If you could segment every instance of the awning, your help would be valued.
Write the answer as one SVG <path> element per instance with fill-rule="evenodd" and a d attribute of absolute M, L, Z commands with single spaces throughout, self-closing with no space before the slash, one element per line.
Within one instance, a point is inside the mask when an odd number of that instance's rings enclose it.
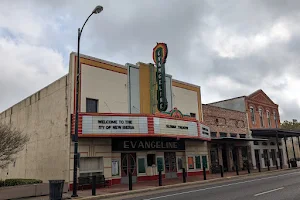
<path fill-rule="evenodd" d="M 279 138 L 290 137 L 299 137 L 300 135 L 300 130 L 291 130 L 271 128 L 265 128 L 263 129 L 251 129 L 253 138 L 254 137 L 265 137 L 269 138 L 272 137 L 276 137 L 277 133 Z"/>
<path fill-rule="evenodd" d="M 269 139 L 255 138 L 243 138 L 227 137 L 224 137 L 220 138 L 212 138 L 211 141 L 213 142 L 218 141 L 222 142 L 220 141 L 230 141 L 234 142 L 234 141 L 238 142 L 242 142 L 245 141 L 243 142 L 254 141 L 266 141 Z"/>

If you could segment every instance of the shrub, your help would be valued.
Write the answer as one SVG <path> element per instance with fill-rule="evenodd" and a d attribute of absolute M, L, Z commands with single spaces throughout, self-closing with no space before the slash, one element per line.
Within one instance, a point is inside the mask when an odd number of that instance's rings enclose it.
<path fill-rule="evenodd" d="M 0 187 L 3 187 L 4 185 L 4 180 L 0 180 Z"/>
<path fill-rule="evenodd" d="M 7 186 L 25 185 L 31 184 L 35 184 L 42 183 L 42 181 L 41 180 L 33 179 L 7 179 L 4 181 L 4 185 Z"/>

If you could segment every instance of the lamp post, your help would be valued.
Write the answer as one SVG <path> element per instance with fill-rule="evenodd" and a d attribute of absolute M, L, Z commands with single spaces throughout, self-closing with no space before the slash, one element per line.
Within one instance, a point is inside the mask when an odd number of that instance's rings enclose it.
<path fill-rule="evenodd" d="M 76 79 L 76 89 L 75 116 L 75 132 L 73 142 L 74 140 L 74 158 L 73 177 L 73 192 L 72 197 L 78 197 L 77 190 L 77 177 L 78 157 L 78 114 L 79 110 L 78 105 L 79 99 L 79 86 L 80 66 L 80 40 L 83 29 L 85 25 L 89 19 L 93 14 L 97 14 L 103 11 L 103 7 L 98 5 L 99 6 L 96 6 L 92 12 L 88 17 L 80 30 L 80 28 L 78 28 L 78 39 L 77 56 L 77 60 Z"/>

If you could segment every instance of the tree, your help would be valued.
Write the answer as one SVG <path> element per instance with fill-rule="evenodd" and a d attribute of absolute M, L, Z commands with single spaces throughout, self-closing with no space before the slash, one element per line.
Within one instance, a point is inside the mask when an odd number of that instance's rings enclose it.
<path fill-rule="evenodd" d="M 295 119 L 294 119 L 291 121 L 286 120 L 282 123 L 281 124 L 281 128 L 289 130 L 300 130 L 300 123 Z"/>
<path fill-rule="evenodd" d="M 21 151 L 29 140 L 29 136 L 23 133 L 15 128 L 12 127 L 12 125 L 2 124 L 0 122 L 0 169 L 7 167 L 10 163 L 14 161 L 16 154 Z"/>

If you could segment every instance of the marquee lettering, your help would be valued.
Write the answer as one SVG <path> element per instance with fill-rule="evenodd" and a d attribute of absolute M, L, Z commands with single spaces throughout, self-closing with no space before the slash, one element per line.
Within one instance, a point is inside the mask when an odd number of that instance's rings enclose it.
<path fill-rule="evenodd" d="M 173 142 L 155 141 L 125 141 L 127 140 L 123 141 L 123 148 L 126 149 L 150 149 L 148 148 L 157 149 L 177 149 L 178 147 L 178 146 L 177 142 Z"/>

